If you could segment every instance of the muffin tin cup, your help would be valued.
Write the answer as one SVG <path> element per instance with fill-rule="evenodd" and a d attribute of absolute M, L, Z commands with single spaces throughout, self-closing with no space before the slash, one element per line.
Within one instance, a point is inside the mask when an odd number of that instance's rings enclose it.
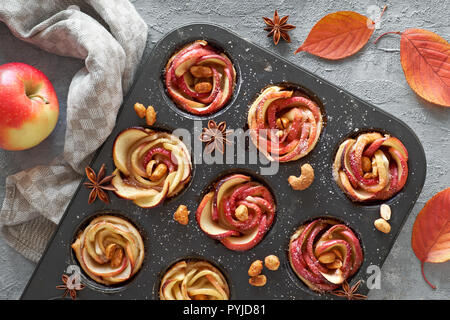
<path fill-rule="evenodd" d="M 331 167 L 333 170 L 333 165 L 335 160 L 338 149 L 343 142 L 348 139 L 355 139 L 362 134 L 373 132 L 377 132 L 383 135 L 390 135 L 391 137 L 395 137 L 392 133 L 381 128 L 371 127 L 365 127 L 354 131 L 343 137 L 338 143 L 335 147 L 332 155 L 331 162 L 332 162 Z M 357 201 L 353 201 L 354 205 L 362 207 L 378 208 L 382 203 L 389 205 L 402 201 L 400 198 L 403 196 L 402 189 L 401 190 L 388 199 L 382 200 Z M 347 198 L 350 201 L 352 201 L 350 196 L 342 189 L 338 185 L 333 176 L 336 193 L 341 192 L 342 196 Z M 408 183 L 409 175 L 405 185 Z"/>
<path fill-rule="evenodd" d="M 227 282 L 229 290 L 229 296 L 231 301 L 234 298 L 235 292 L 232 280 L 230 276 L 223 267 L 210 259 L 206 257 L 199 255 L 193 252 L 178 258 L 173 261 L 168 265 L 162 269 L 158 275 L 158 280 L 155 284 L 154 289 L 153 287 L 154 296 L 156 300 L 160 300 L 160 290 L 162 282 L 164 276 L 170 269 L 172 267 L 179 262 L 184 261 L 188 262 L 189 261 L 204 261 L 209 263 L 219 271 L 221 272 Z"/>
<path fill-rule="evenodd" d="M 126 128 L 144 125 L 143 120 L 138 118 L 133 109 L 136 102 L 154 106 L 157 112 L 157 127 L 173 129 L 182 128 L 191 132 L 190 147 L 205 145 L 197 140 L 201 130 L 197 121 L 202 121 L 201 127 L 207 127 L 207 120 L 226 121 L 228 129 L 246 129 L 248 108 L 264 87 L 272 84 L 287 83 L 297 84 L 319 99 L 325 113 L 326 124 L 315 148 L 303 158 L 292 162 L 276 164 L 277 174 L 265 175 L 263 169 L 273 165 L 261 158 L 255 163 L 200 164 L 198 149 L 192 149 L 194 174 L 190 183 L 180 194 L 152 209 L 143 209 L 110 193 L 111 202 L 106 204 L 98 200 L 90 206 L 87 201 L 89 192 L 81 183 L 23 294 L 22 299 L 50 299 L 63 293 L 55 287 L 61 283 L 61 276 L 73 262 L 70 246 L 77 229 L 85 219 L 102 210 L 110 210 L 118 212 L 144 230 L 142 235 L 146 248 L 145 262 L 137 275 L 118 291 L 110 292 L 89 286 L 78 294 L 80 299 L 158 299 L 155 290 L 159 283 L 161 273 L 175 261 L 194 255 L 205 259 L 218 266 L 227 276 L 232 293 L 231 299 L 336 299 L 330 294 L 321 295 L 307 289 L 291 270 L 287 257 L 289 239 L 296 229 L 306 221 L 325 216 L 330 216 L 343 221 L 353 229 L 363 242 L 364 262 L 352 282 L 368 279 L 367 268 L 372 265 L 381 267 L 420 193 L 425 180 L 426 162 L 424 151 L 414 132 L 400 120 L 280 57 L 243 39 L 229 30 L 210 24 L 191 24 L 172 31 L 158 42 L 148 60 L 143 64 L 141 72 L 122 107 L 118 116 L 116 126 L 108 139 L 98 151 L 90 166 L 97 171 L 104 162 L 108 173 L 113 172 L 112 146 L 118 134 Z M 379 204 L 354 204 L 336 184 L 332 175 L 332 163 L 339 143 L 351 134 L 367 129 L 374 129 L 389 133 L 401 140 L 409 152 L 409 175 L 406 185 L 397 195 L 386 201 L 392 208 L 391 234 L 383 234 L 374 228 L 373 221 L 379 217 Z M 260 177 L 274 194 L 277 206 L 274 223 L 261 242 L 252 249 L 242 252 L 231 251 L 201 231 L 195 219 L 195 212 L 209 184 L 225 173 L 232 172 L 249 172 Z M 223 49 L 233 62 L 237 72 L 237 84 L 232 99 L 220 112 L 204 117 L 193 116 L 181 111 L 166 94 L 162 75 L 166 62 L 175 51 L 183 45 L 198 39 L 204 39 Z M 278 271 L 263 270 L 267 277 L 267 283 L 263 288 L 249 286 L 247 272 L 251 262 L 271 254 L 277 255 L 282 262 Z M 300 165 L 310 163 L 315 171 L 315 180 L 309 188 L 303 191 L 293 191 L 287 181 L 289 175 L 300 175 Z M 174 221 L 173 214 L 181 203 L 190 209 L 189 223 L 186 227 Z M 369 291 L 364 283 L 358 292 L 365 294 Z M 236 147 L 234 157 L 238 156 Z"/>
<path fill-rule="evenodd" d="M 101 216 L 109 215 L 124 219 L 126 221 L 132 224 L 141 235 L 144 245 L 144 261 L 140 269 L 131 277 L 126 281 L 111 285 L 101 284 L 92 279 L 82 268 L 80 263 L 76 257 L 74 250 L 69 246 L 68 248 L 71 259 L 71 265 L 77 266 L 80 269 L 81 281 L 87 287 L 93 290 L 110 294 L 117 293 L 127 289 L 128 285 L 138 277 L 142 267 L 144 267 L 148 253 L 147 249 L 149 240 L 143 227 L 134 223 L 129 217 L 116 210 L 101 210 L 93 213 L 82 220 L 79 226 L 77 226 L 73 233 L 73 237 L 71 244 L 76 240 L 77 235 L 87 227 L 92 220 Z"/>
<path fill-rule="evenodd" d="M 352 230 L 355 235 L 358 239 L 363 253 L 363 263 L 356 273 L 346 280 L 350 283 L 353 283 L 353 279 L 359 279 L 363 278 L 363 275 L 360 275 L 364 262 L 366 253 L 366 248 L 358 231 L 354 229 L 352 225 L 345 221 L 332 215 L 323 215 L 308 219 L 304 221 L 294 228 L 286 243 L 286 262 L 289 276 L 291 281 L 297 285 L 299 289 L 309 293 L 312 291 L 298 276 L 291 265 L 289 259 L 289 247 L 292 236 L 296 233 L 299 228 L 308 224 L 318 219 L 326 219 L 333 220 L 339 224 L 343 224 Z M 326 299 L 333 298 L 337 297 L 325 292 L 323 293 L 316 292 L 316 294 Z"/>

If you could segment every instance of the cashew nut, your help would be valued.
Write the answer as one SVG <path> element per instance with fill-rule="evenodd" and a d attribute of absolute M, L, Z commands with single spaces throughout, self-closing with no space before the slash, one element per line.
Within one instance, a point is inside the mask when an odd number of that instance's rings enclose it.
<path fill-rule="evenodd" d="M 176 211 L 174 215 L 174 220 L 183 225 L 187 225 L 189 221 L 189 219 L 188 217 L 190 212 L 189 211 L 185 205 L 180 205 Z"/>
<path fill-rule="evenodd" d="M 301 173 L 300 177 L 293 176 L 289 176 L 288 181 L 291 186 L 294 190 L 304 190 L 308 188 L 312 183 L 314 179 L 314 170 L 310 164 L 305 164 L 301 166 Z"/>

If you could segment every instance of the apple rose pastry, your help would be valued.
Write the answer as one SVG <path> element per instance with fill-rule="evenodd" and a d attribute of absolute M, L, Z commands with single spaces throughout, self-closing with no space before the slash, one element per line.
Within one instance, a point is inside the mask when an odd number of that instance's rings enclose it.
<path fill-rule="evenodd" d="M 333 290 L 340 286 L 344 281 L 354 275 L 361 265 L 363 260 L 363 254 L 359 240 L 350 228 L 332 219 L 317 219 L 309 223 L 304 225 L 299 228 L 290 239 L 289 250 L 289 261 L 294 271 L 297 275 L 310 289 L 320 292 L 325 292 Z"/>
<path fill-rule="evenodd" d="M 136 205 L 145 208 L 150 208 L 159 204 L 167 198 L 173 197 L 183 189 L 191 178 L 191 161 L 189 152 L 183 142 L 174 135 L 164 132 L 141 128 L 130 128 L 119 134 L 115 141 L 113 151 L 113 157 L 116 168 L 114 172 L 115 176 L 110 183 L 116 188 L 115 193 L 122 198 L 133 200 Z"/>
<path fill-rule="evenodd" d="M 323 121 L 321 111 L 318 105 L 306 96 L 295 90 L 291 90 L 281 86 L 270 86 L 263 91 L 253 103 L 249 109 L 248 118 L 248 124 L 251 134 L 252 141 L 258 148 L 269 160 L 282 162 L 293 161 L 305 156 L 315 147 L 319 138 L 323 125 Z"/>
<path fill-rule="evenodd" d="M 232 174 L 221 179 L 215 186 L 214 190 L 205 195 L 198 208 L 196 214 L 197 221 L 201 229 L 209 236 L 222 242 L 223 245 L 232 250 L 241 251 L 247 250 L 258 244 L 269 229 L 273 222 L 275 214 L 275 205 L 273 197 L 271 193 L 265 186 L 258 182 L 252 181 L 250 177 L 242 174 Z"/>
<path fill-rule="evenodd" d="M 229 288 L 226 279 L 220 271 L 208 262 L 204 261 L 180 261 L 170 268 L 162 279 L 159 293 L 161 300 L 229 300 Z"/>
<path fill-rule="evenodd" d="M 340 145 L 335 158 L 333 168 L 333 176 L 340 188 L 355 202 L 360 202 L 389 199 L 403 188 L 406 182 L 408 174 L 408 153 L 406 149 L 399 139 L 375 132 L 361 134 L 355 139 L 347 139 Z"/>
<path fill-rule="evenodd" d="M 205 115 L 213 113 L 223 108 L 230 99 L 234 90 L 236 79 L 236 72 L 232 63 L 228 57 L 223 53 L 218 52 L 205 41 L 201 40 L 192 43 L 186 46 L 171 57 L 168 62 L 165 69 L 165 81 L 167 92 L 174 102 L 189 113 L 197 115 Z"/>
<path fill-rule="evenodd" d="M 140 234 L 136 228 L 130 223 L 124 219 L 115 216 L 105 215 L 93 219 L 87 227 L 79 233 L 75 241 L 72 245 L 75 255 L 83 270 L 95 281 L 102 284 L 109 285 L 120 283 L 130 279 L 141 267 L 144 257 L 144 245 Z"/>

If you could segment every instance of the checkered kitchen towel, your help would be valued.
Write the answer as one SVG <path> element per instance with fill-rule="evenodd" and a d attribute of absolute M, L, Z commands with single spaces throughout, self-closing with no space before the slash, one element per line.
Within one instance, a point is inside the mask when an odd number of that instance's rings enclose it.
<path fill-rule="evenodd" d="M 147 27 L 129 0 L 0 0 L 0 21 L 4 22 L 15 36 L 54 54 L 78 58 L 85 60 L 85 66 L 75 74 L 70 84 L 67 102 L 67 127 L 65 139 L 64 153 L 48 166 L 39 166 L 7 177 L 5 199 L 0 214 L 3 236 L 8 243 L 26 257 L 34 261 L 38 260 L 78 185 L 85 166 L 89 161 L 93 152 L 104 142 L 114 127 L 117 113 L 125 93 L 131 86 L 136 68 L 141 59 L 147 39 Z"/>

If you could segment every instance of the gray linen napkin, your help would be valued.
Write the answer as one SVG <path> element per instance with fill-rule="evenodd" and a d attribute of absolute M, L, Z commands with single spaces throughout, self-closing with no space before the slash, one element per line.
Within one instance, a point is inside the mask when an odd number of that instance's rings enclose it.
<path fill-rule="evenodd" d="M 65 138 L 64 153 L 47 166 L 40 166 L 14 174 L 6 179 L 6 192 L 3 206 L 0 212 L 0 223 L 5 241 L 30 260 L 38 261 L 79 183 L 85 166 L 91 158 L 92 154 L 106 139 L 114 127 L 118 110 L 123 100 L 123 96 L 131 86 L 135 72 L 144 51 L 147 38 L 147 26 L 128 0 L 2 0 L 0 4 L 0 21 L 4 22 L 15 36 L 42 49 L 55 54 L 83 59 L 86 65 L 75 74 L 70 84 L 67 101 L 67 126 Z"/>

